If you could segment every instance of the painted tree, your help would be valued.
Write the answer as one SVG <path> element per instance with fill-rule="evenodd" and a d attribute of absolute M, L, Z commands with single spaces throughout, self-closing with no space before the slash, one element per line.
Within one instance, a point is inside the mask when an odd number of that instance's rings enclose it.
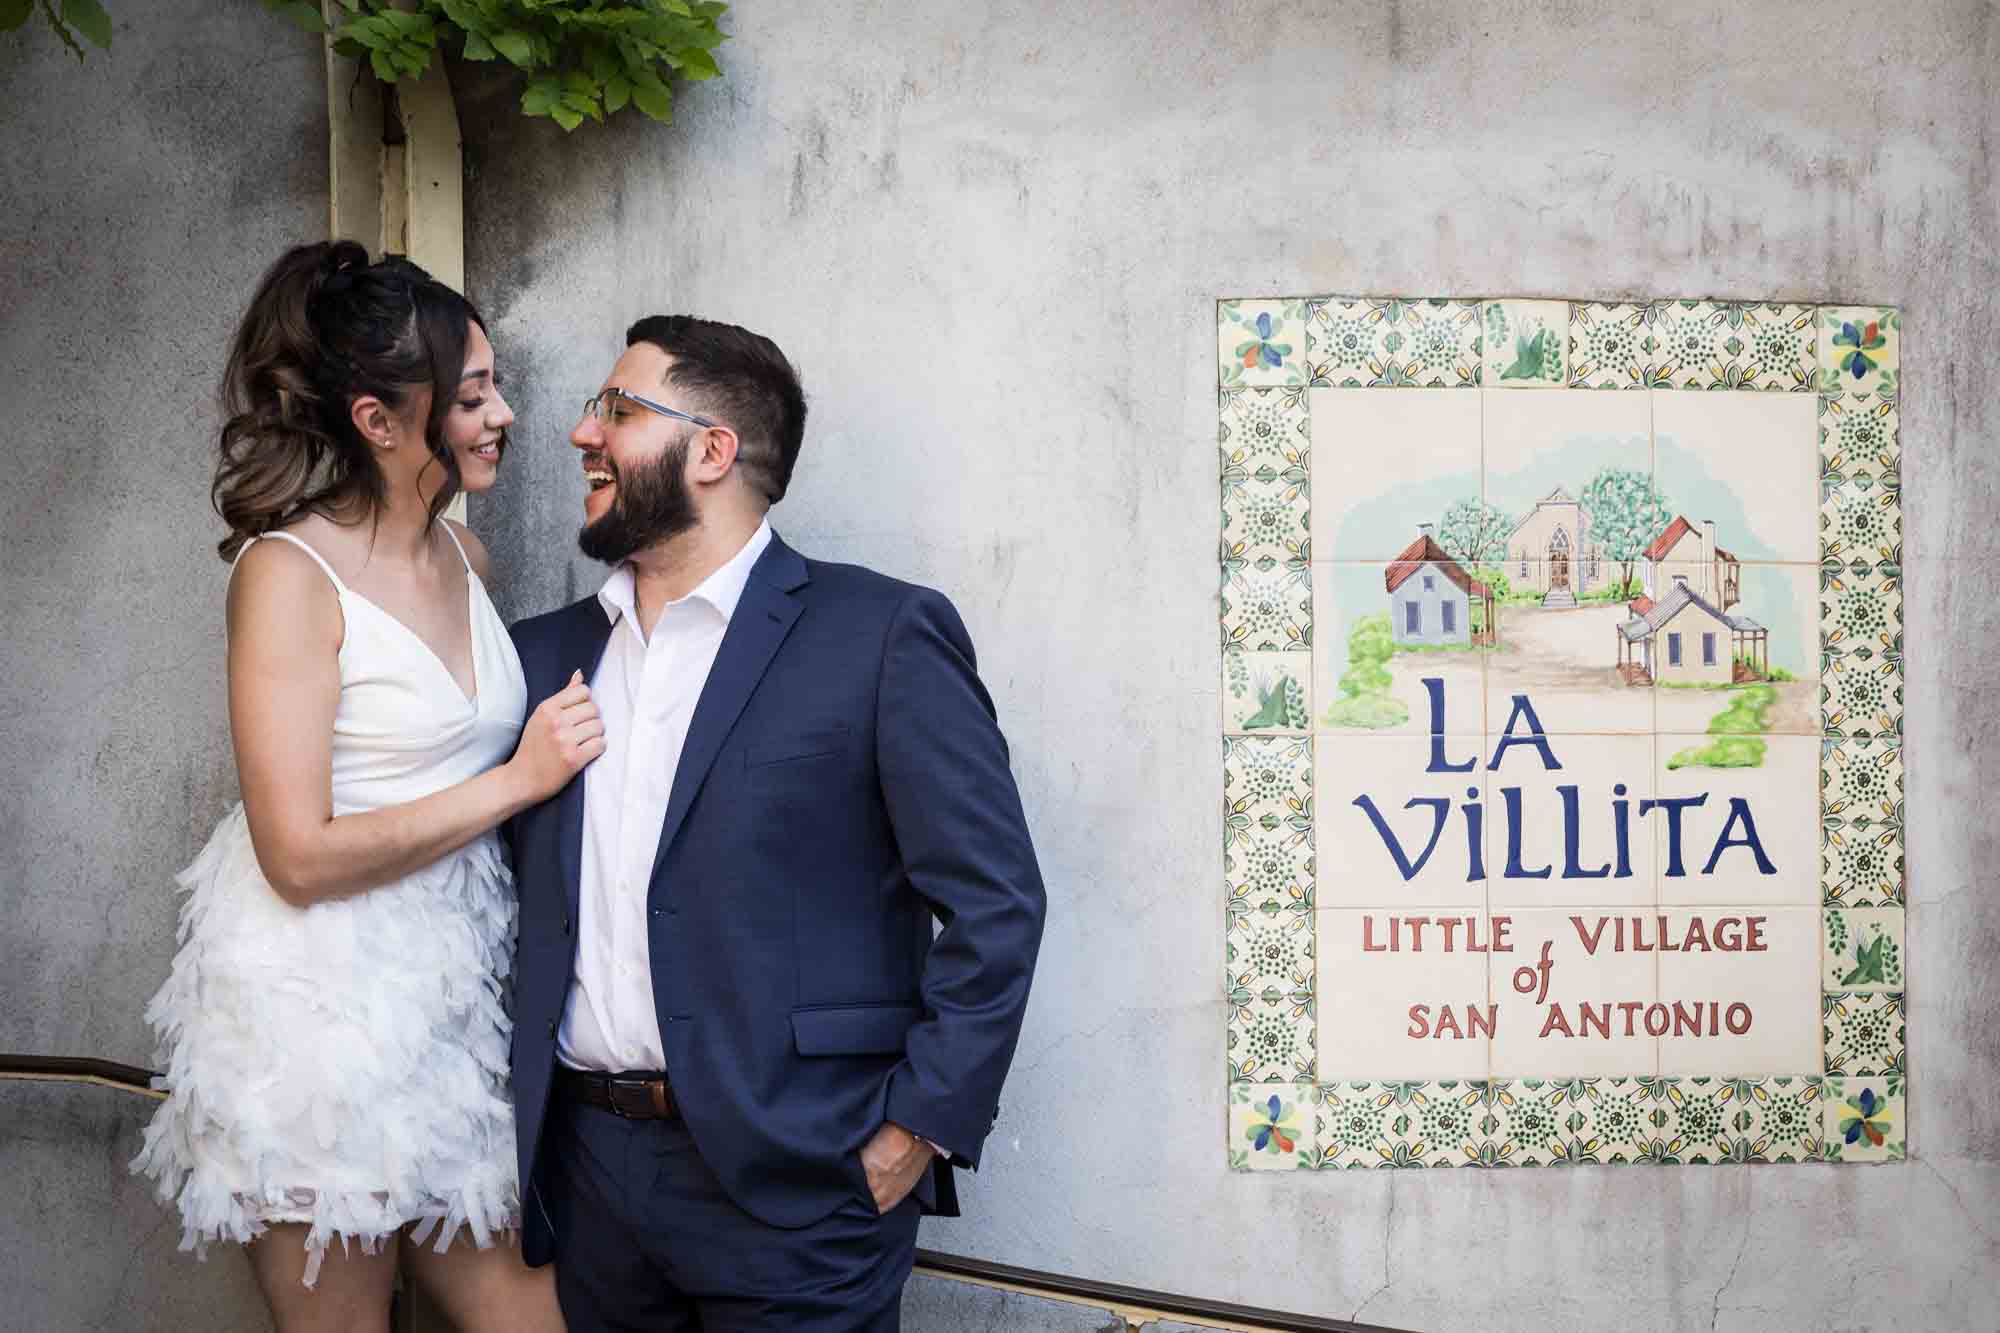
<path fill-rule="evenodd" d="M 1605 467 L 1592 477 L 1579 499 L 1589 521 L 1589 539 L 1600 547 L 1607 558 L 1620 564 L 1622 584 L 1629 590 L 1634 583 L 1633 564 L 1674 517 L 1648 471 Z"/>
<path fill-rule="evenodd" d="M 1505 559 L 1507 538 L 1515 526 L 1512 518 L 1505 512 L 1477 497 L 1458 500 L 1446 510 L 1439 527 L 1438 542 L 1451 557 L 1462 565 L 1495 564 Z"/>
<path fill-rule="evenodd" d="M 1399 725 L 1408 719 L 1408 708 L 1389 693 L 1394 678 L 1386 665 L 1396 650 L 1388 614 L 1377 614 L 1359 618 L 1348 638 L 1348 667 L 1339 680 L 1340 697 L 1327 706 L 1324 721 L 1327 726 L 1378 729 Z"/>

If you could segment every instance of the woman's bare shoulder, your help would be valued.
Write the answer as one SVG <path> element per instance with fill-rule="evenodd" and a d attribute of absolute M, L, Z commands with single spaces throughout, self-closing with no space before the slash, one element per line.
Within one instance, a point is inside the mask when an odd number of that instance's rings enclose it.
<path fill-rule="evenodd" d="M 329 633 L 337 644 L 343 626 L 337 589 L 311 553 L 291 541 L 267 536 L 252 543 L 238 558 L 231 576 L 227 602 L 229 627 L 232 634 L 248 629 L 305 632 L 309 639 Z"/>
<path fill-rule="evenodd" d="M 473 570 L 483 582 L 489 577 L 490 557 L 485 545 L 469 527 L 446 517 L 443 522 L 450 524 L 451 530 L 457 537 Z"/>

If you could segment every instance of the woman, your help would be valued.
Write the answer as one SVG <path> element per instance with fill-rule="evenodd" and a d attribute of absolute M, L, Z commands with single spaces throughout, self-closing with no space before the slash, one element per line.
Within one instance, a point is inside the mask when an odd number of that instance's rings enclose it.
<path fill-rule="evenodd" d="M 244 1243 L 279 1329 L 384 1329 L 398 1258 L 462 1329 L 561 1329 L 549 1269 L 531 1273 L 504 1239 L 520 1220 L 502 983 L 510 967 L 515 901 L 495 826 L 562 787 L 603 749 L 602 728 L 580 677 L 528 717 L 520 663 L 482 584 L 487 554 L 471 533 L 439 516 L 454 492 L 493 486 L 510 422 L 481 318 L 462 297 L 402 260 L 371 264 L 360 245 L 347 242 L 296 247 L 267 272 L 237 332 L 223 384 L 227 413 L 212 496 L 230 531 L 219 551 L 234 564 L 228 599 L 229 710 L 243 798 L 179 881 L 188 892 L 172 974 L 150 1005 L 169 1092 L 134 1162 L 182 1212 L 185 1249 L 224 1239 Z"/>

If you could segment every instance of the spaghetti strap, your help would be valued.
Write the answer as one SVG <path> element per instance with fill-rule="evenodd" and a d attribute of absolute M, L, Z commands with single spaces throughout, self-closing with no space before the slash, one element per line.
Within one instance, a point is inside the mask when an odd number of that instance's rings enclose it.
<path fill-rule="evenodd" d="M 299 547 L 321 568 L 340 594 L 345 595 L 348 590 L 328 562 L 306 541 L 288 532 L 274 531 L 259 536 L 281 539 Z M 242 556 L 259 537 L 251 537 L 237 553 L 237 562 L 241 560 Z"/>
<path fill-rule="evenodd" d="M 441 518 L 444 528 L 458 552 L 469 575 L 475 573 L 464 548 L 456 534 L 453 522 L 449 519 Z"/>

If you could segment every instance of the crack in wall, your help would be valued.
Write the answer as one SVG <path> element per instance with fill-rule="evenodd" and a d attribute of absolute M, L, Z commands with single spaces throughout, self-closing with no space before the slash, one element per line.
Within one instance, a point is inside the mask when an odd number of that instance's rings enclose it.
<path fill-rule="evenodd" d="M 1392 1169 L 1388 1174 L 1388 1202 L 1384 1233 L 1383 1283 L 1367 1296 L 1349 1317 L 1349 1322 L 1358 1323 L 1362 1312 L 1378 1298 L 1389 1291 L 1392 1287 L 1393 1235 L 1396 1213 L 1396 1186 L 1400 1172 Z"/>

